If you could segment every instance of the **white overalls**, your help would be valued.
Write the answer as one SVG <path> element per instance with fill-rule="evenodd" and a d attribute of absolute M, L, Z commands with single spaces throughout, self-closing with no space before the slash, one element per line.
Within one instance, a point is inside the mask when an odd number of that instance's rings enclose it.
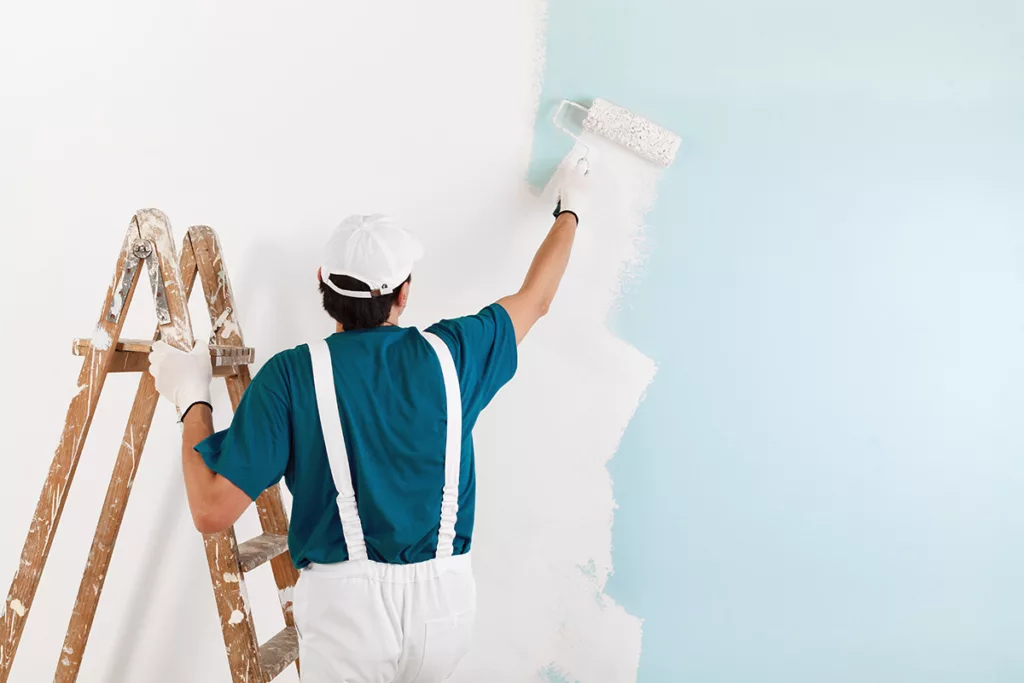
<path fill-rule="evenodd" d="M 306 683 L 437 683 L 448 678 L 468 649 L 475 612 L 476 590 L 468 554 L 452 555 L 458 504 L 462 432 L 461 394 L 456 369 L 449 349 L 440 338 L 430 333 L 422 333 L 436 354 L 442 370 L 447 408 L 447 434 L 438 544 L 435 559 L 401 566 L 368 560 L 342 428 L 329 349 L 325 340 L 310 345 L 315 391 L 330 467 L 338 493 L 337 504 L 350 560 L 336 564 L 307 566 L 302 572 L 294 595 L 294 617 L 300 637 L 301 682 Z"/>

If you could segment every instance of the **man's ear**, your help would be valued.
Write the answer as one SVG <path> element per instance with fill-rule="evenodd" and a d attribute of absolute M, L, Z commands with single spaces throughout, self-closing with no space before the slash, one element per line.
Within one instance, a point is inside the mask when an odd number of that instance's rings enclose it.
<path fill-rule="evenodd" d="M 322 268 L 318 268 L 317 273 L 317 279 L 319 283 L 323 282 L 322 272 Z"/>
<path fill-rule="evenodd" d="M 399 308 L 404 308 L 407 306 L 411 285 L 411 279 L 409 279 L 398 290 L 396 299 L 396 303 Z"/>

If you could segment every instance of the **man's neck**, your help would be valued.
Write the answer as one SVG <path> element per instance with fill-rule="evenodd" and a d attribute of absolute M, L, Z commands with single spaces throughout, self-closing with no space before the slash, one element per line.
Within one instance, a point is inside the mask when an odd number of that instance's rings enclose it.
<path fill-rule="evenodd" d="M 388 320 L 377 328 L 378 329 L 381 327 L 398 327 L 398 320 L 397 316 L 394 316 Z M 340 323 L 336 323 L 336 332 L 340 333 L 346 331 Z"/>

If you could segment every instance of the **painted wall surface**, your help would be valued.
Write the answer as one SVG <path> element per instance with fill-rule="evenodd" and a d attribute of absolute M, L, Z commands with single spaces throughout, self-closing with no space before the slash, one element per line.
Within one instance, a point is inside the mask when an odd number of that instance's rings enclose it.
<path fill-rule="evenodd" d="M 607 98 L 683 134 L 681 157 L 664 176 L 646 227 L 643 262 L 613 322 L 623 338 L 657 361 L 658 372 L 610 467 L 615 494 L 613 598 L 644 621 L 640 683 L 1015 681 L 1024 679 L 1024 592 L 1019 578 L 1024 570 L 1024 434 L 1019 425 L 1024 403 L 1024 60 L 1024 8 L 1015 0 L 815 2 L 595 2 L 552 0 L 532 177 L 540 180 L 569 147 L 547 122 L 557 98 Z M 569 668 L 551 669 L 549 680 L 590 682 Z"/>

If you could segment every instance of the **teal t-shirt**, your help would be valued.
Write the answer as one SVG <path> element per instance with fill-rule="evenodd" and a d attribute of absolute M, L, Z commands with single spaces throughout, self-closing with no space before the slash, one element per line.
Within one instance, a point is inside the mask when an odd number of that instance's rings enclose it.
<path fill-rule="evenodd" d="M 335 334 L 327 339 L 332 359 L 339 408 L 369 559 L 380 562 L 403 565 L 432 559 L 436 552 L 444 471 L 446 416 L 443 380 L 435 352 L 416 329 L 385 326 L 379 328 Z M 195 447 L 209 466 L 254 499 L 283 476 L 293 498 L 288 544 L 295 565 L 342 562 L 348 558 L 336 502 L 337 493 L 327 458 L 314 389 L 309 347 L 304 345 L 273 356 L 254 377 L 227 430 L 216 433 Z M 460 555 L 470 550 L 475 508 L 475 474 L 472 430 L 481 411 L 517 370 L 517 350 L 513 325 L 505 309 L 496 303 L 473 316 L 439 322 L 427 330 L 439 336 L 451 350 L 458 373 L 463 405 L 463 435 L 458 514 L 453 552 Z"/>

